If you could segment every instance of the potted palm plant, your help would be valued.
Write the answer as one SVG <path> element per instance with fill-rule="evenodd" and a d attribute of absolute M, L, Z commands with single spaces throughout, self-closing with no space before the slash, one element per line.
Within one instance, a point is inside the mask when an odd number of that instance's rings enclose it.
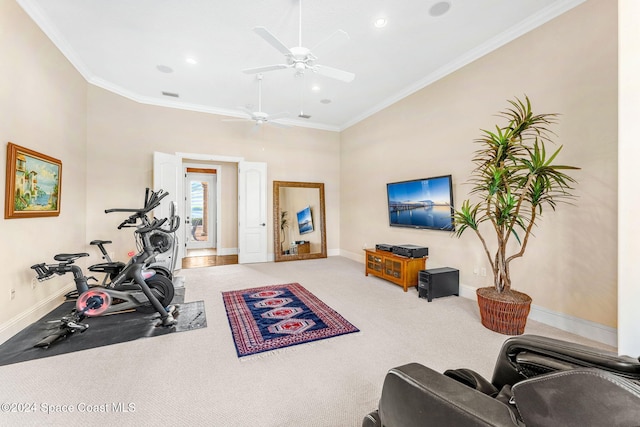
<path fill-rule="evenodd" d="M 285 253 L 283 246 L 286 241 L 286 236 L 285 232 L 288 227 L 288 221 L 287 214 L 288 216 L 288 211 L 281 211 L 280 214 L 280 221 L 281 239 L 280 246 L 281 244 L 281 249 L 282 253 Z"/>
<path fill-rule="evenodd" d="M 474 142 L 480 145 L 472 161 L 476 166 L 469 181 L 473 186 L 470 195 L 478 197 L 476 203 L 468 199 L 453 213 L 456 226 L 455 236 L 459 237 L 467 230 L 472 229 L 481 241 L 493 273 L 493 286 L 476 289 L 482 324 L 489 329 L 508 335 L 523 334 L 532 299 L 529 295 L 511 289 L 510 262 L 524 255 L 533 228 L 543 212 L 543 206 L 555 210 L 558 202 L 567 202 L 573 199 L 572 185 L 577 182 L 563 171 L 576 170 L 580 168 L 553 163 L 562 149 L 562 145 L 549 156 L 545 146 L 553 134 L 547 127 L 556 122 L 557 113 L 533 115 L 529 98 L 525 97 L 524 102 L 517 98 L 509 101 L 510 107 L 498 115 L 508 120 L 504 127 L 496 126 L 495 131 L 482 130 L 482 136 Z M 494 234 L 495 243 L 484 237 L 489 234 Z"/>

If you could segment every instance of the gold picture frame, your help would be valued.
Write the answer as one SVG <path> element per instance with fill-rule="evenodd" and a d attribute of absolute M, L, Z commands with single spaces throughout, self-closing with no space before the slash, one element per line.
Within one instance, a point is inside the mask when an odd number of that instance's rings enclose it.
<path fill-rule="evenodd" d="M 5 219 L 57 216 L 60 214 L 62 165 L 60 160 L 21 146 L 8 142 L 7 149 L 5 207 Z"/>

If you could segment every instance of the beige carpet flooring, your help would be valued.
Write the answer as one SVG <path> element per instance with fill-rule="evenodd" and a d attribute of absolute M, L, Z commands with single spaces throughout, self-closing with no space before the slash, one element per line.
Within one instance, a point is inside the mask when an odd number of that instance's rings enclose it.
<path fill-rule="evenodd" d="M 506 337 L 481 327 L 475 301 L 451 296 L 430 302 L 418 298 L 415 288 L 404 294 L 401 287 L 374 277 L 365 277 L 363 264 L 340 257 L 326 259 L 243 265 L 232 265 L 182 270 L 186 288 L 186 301 L 205 300 L 208 328 L 173 334 L 0 367 L 0 426 L 74 426 L 97 425 L 142 426 L 160 425 L 177 426 L 324 426 L 328 427 L 359 426 L 367 413 L 376 408 L 387 369 L 410 362 L 419 362 L 440 371 L 450 368 L 469 367 L 490 378 L 498 350 Z M 357 327 L 360 332 L 239 359 L 235 351 L 220 292 L 290 282 L 300 283 Z M 530 320 L 526 333 L 550 336 L 604 348 L 608 347 Z"/>

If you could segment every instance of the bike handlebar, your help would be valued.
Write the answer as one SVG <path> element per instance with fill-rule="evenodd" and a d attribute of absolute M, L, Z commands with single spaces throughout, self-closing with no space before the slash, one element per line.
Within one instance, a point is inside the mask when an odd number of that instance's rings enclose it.
<path fill-rule="evenodd" d="M 122 222 L 122 223 L 116 228 L 121 229 L 125 227 L 134 227 L 137 222 L 137 216 L 130 216 L 130 217 Z"/>
<path fill-rule="evenodd" d="M 167 220 L 167 218 L 162 218 L 164 219 L 155 219 L 148 225 L 144 227 L 139 228 L 136 232 L 141 233 L 147 233 L 153 230 L 160 228 Z"/>
<path fill-rule="evenodd" d="M 151 191 L 151 195 L 145 203 L 145 207 L 138 209 L 120 208 L 116 208 L 106 209 L 104 213 L 121 212 L 131 212 L 135 213 L 139 215 L 145 214 L 159 206 L 161 200 L 170 194 L 169 193 L 161 189 L 156 192 Z"/>

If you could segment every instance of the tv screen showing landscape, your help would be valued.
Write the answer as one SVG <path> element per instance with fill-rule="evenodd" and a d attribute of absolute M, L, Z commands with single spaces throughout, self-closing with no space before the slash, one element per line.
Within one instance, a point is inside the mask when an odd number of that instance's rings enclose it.
<path fill-rule="evenodd" d="M 297 218 L 299 230 L 299 234 L 303 234 L 308 233 L 313 231 L 313 223 L 311 214 L 311 210 L 309 206 L 308 206 L 298 212 L 297 213 Z"/>
<path fill-rule="evenodd" d="M 406 181 L 387 184 L 387 188 L 389 219 L 390 226 L 454 231 L 452 182 L 451 175 Z"/>

